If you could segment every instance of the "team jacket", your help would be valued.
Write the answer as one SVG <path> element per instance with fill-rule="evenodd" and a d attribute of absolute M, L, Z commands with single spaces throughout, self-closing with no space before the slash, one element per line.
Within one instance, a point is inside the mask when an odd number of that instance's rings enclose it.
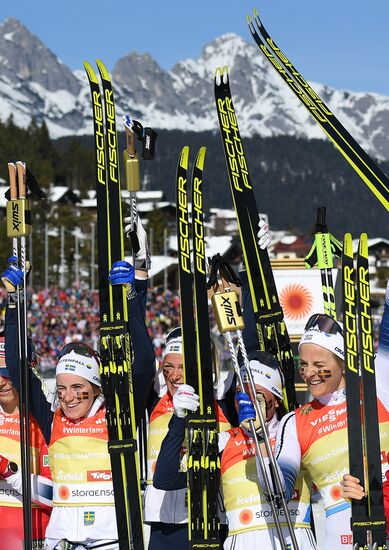
<path fill-rule="evenodd" d="M 144 497 L 144 521 L 149 522 L 160 522 L 173 524 L 188 523 L 187 495 L 186 484 L 185 445 L 182 428 L 185 429 L 185 418 L 183 424 L 179 423 L 179 440 L 178 454 L 174 458 L 176 469 L 180 479 L 180 486 L 172 490 L 166 491 L 156 485 L 153 481 L 154 474 L 157 467 L 157 462 L 160 451 L 165 438 L 169 432 L 169 428 L 176 417 L 173 417 L 173 404 L 171 395 L 167 393 L 158 401 L 150 416 L 148 440 L 147 444 L 148 462 L 148 482 Z M 219 429 L 224 429 L 230 425 L 221 407 L 216 402 L 216 416 Z"/>
<path fill-rule="evenodd" d="M 19 472 L 10 478 L 0 480 L 0 547 L 21 549 L 24 536 L 23 529 L 23 522 L 22 495 L 19 489 L 21 477 L 21 472 L 19 468 Z M 0 444 L 1 454 L 11 461 L 15 462 L 20 467 L 21 463 L 20 446 L 20 420 L 19 413 L 13 414 L 6 414 L 0 410 Z M 39 475 L 50 478 L 47 447 L 40 429 L 35 420 L 30 417 L 30 435 L 31 473 L 33 477 Z M 50 516 L 50 508 L 41 506 L 32 501 L 32 523 L 33 539 L 37 541 L 45 538 L 46 527 Z"/>
<path fill-rule="evenodd" d="M 225 505 L 229 528 L 229 536 L 253 530 L 274 528 L 275 524 L 271 508 L 260 486 L 256 461 L 256 451 L 254 442 L 250 434 L 241 428 L 234 428 L 222 434 L 219 439 L 219 449 L 222 454 L 221 462 L 222 486 Z M 297 480 L 293 497 L 289 503 L 288 507 L 294 528 L 310 529 L 310 493 L 305 479 L 302 474 Z M 274 446 L 277 429 L 279 425 L 277 418 L 273 417 L 268 424 L 270 443 Z M 281 510 L 279 516 L 281 526 L 287 526 Z"/>
<path fill-rule="evenodd" d="M 323 497 L 326 513 L 326 548 L 341 549 L 352 548 L 352 535 L 350 529 L 351 507 L 349 501 L 345 501 L 340 495 L 340 482 L 344 474 L 349 473 L 346 394 L 344 388 L 317 400 L 314 400 L 282 419 L 277 438 L 276 450 L 277 462 L 284 478 L 287 496 L 291 497 L 294 481 L 301 466 L 304 466 Z M 388 411 L 389 399 L 389 305 L 386 304 L 381 329 L 380 341 L 375 363 L 380 435 L 383 481 L 389 468 L 388 462 L 389 440 L 389 415 Z"/>
<path fill-rule="evenodd" d="M 54 481 L 56 494 L 52 513 L 46 534 L 48 550 L 54 548 L 58 541 L 65 539 L 82 543 L 117 539 L 117 534 L 115 510 L 111 496 L 103 504 L 100 499 L 104 497 L 94 488 L 106 481 L 96 480 L 96 472 L 99 479 L 100 470 L 107 470 L 107 475 L 110 475 L 110 467 L 106 459 L 107 449 L 106 443 L 102 444 L 102 437 L 89 437 L 90 452 L 94 453 L 94 446 L 98 457 L 96 464 L 98 469 L 85 470 L 85 462 L 78 461 L 80 434 L 76 435 L 76 427 L 65 443 L 68 434 L 61 433 L 58 423 L 62 419 L 55 417 L 41 389 L 40 382 L 31 371 L 31 410 L 41 428 L 47 443 L 53 446 L 50 452 L 53 462 L 51 466 L 55 473 Z M 154 353 L 144 321 L 147 286 L 147 280 L 136 280 L 136 294 L 128 302 L 129 327 L 134 356 L 133 369 L 133 379 L 135 399 L 135 414 L 137 424 L 144 413 L 154 373 Z M 16 331 L 16 309 L 7 308 L 6 317 L 6 362 L 9 368 L 13 382 L 18 389 Z M 82 489 L 73 486 L 79 482 L 70 478 L 81 463 L 81 473 L 87 477 L 86 482 L 88 494 L 81 494 Z M 93 416 L 97 414 L 103 425 L 103 411 L 91 411 L 85 423 L 89 430 L 94 421 Z M 69 455 L 70 464 L 65 467 L 66 463 L 61 457 L 61 446 L 65 447 L 63 455 Z M 66 488 L 61 491 L 60 479 L 62 475 L 67 478 L 62 485 Z M 69 490 L 69 499 L 61 499 L 59 495 L 65 496 Z M 106 427 L 104 437 L 107 441 Z M 78 490 L 79 495 L 72 493 Z M 81 500 L 76 503 L 78 496 Z"/>

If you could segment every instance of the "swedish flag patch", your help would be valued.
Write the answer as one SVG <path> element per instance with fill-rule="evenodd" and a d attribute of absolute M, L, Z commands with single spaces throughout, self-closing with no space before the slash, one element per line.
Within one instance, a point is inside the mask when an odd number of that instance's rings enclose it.
<path fill-rule="evenodd" d="M 85 512 L 84 513 L 84 526 L 93 525 L 95 521 L 95 512 L 93 511 L 87 511 Z"/>

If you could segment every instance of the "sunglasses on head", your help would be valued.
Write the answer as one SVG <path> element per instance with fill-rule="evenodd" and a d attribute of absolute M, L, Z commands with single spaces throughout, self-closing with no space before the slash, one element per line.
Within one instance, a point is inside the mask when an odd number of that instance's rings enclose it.
<path fill-rule="evenodd" d="M 306 331 L 312 328 L 317 327 L 319 330 L 328 334 L 335 334 L 339 333 L 339 334 L 343 335 L 342 329 L 336 320 L 325 314 L 319 313 L 311 316 L 308 321 L 306 325 L 304 330 Z"/>
<path fill-rule="evenodd" d="M 176 328 L 171 330 L 167 335 L 165 341 L 166 344 L 171 340 L 175 338 L 181 337 L 182 335 L 181 331 L 181 327 L 176 327 Z"/>
<path fill-rule="evenodd" d="M 73 351 L 77 354 L 88 357 L 93 357 L 100 364 L 100 357 L 97 351 L 96 351 L 87 344 L 83 342 L 72 342 L 65 345 L 60 351 L 58 355 L 58 360 L 67 354 Z"/>

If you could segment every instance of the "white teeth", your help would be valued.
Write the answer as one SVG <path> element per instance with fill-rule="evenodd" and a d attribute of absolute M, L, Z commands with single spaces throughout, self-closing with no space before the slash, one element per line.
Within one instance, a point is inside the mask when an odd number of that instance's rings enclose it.
<path fill-rule="evenodd" d="M 311 385 L 317 385 L 323 382 L 322 381 L 322 380 L 313 380 L 308 383 Z"/>

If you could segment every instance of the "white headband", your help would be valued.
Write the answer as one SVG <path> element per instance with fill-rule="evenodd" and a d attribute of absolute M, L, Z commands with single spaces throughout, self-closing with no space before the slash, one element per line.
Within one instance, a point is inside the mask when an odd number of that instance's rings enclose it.
<path fill-rule="evenodd" d="M 183 337 L 179 336 L 178 337 L 170 339 L 166 344 L 166 346 L 163 353 L 163 360 L 169 353 L 173 353 L 182 354 L 183 352 L 182 338 Z"/>
<path fill-rule="evenodd" d="M 342 335 L 338 332 L 334 334 L 328 333 L 321 331 L 316 327 L 312 327 L 304 333 L 299 343 L 298 348 L 299 353 L 300 351 L 300 347 L 304 344 L 315 344 L 326 349 L 330 351 L 338 357 L 344 361 L 344 340 Z M 341 323 L 337 323 L 342 327 L 343 328 Z"/>
<path fill-rule="evenodd" d="M 249 361 L 250 370 L 255 384 L 263 387 L 271 392 L 272 394 L 281 399 L 283 399 L 283 385 L 281 376 L 279 370 L 275 368 L 270 367 L 255 359 Z M 247 375 L 245 367 L 241 367 L 241 373 L 244 380 Z"/>
<path fill-rule="evenodd" d="M 63 356 L 58 362 L 56 368 L 56 375 L 61 374 L 74 374 L 84 378 L 97 386 L 101 387 L 99 364 L 94 357 L 89 357 L 75 353 L 73 349 L 71 352 Z"/>

